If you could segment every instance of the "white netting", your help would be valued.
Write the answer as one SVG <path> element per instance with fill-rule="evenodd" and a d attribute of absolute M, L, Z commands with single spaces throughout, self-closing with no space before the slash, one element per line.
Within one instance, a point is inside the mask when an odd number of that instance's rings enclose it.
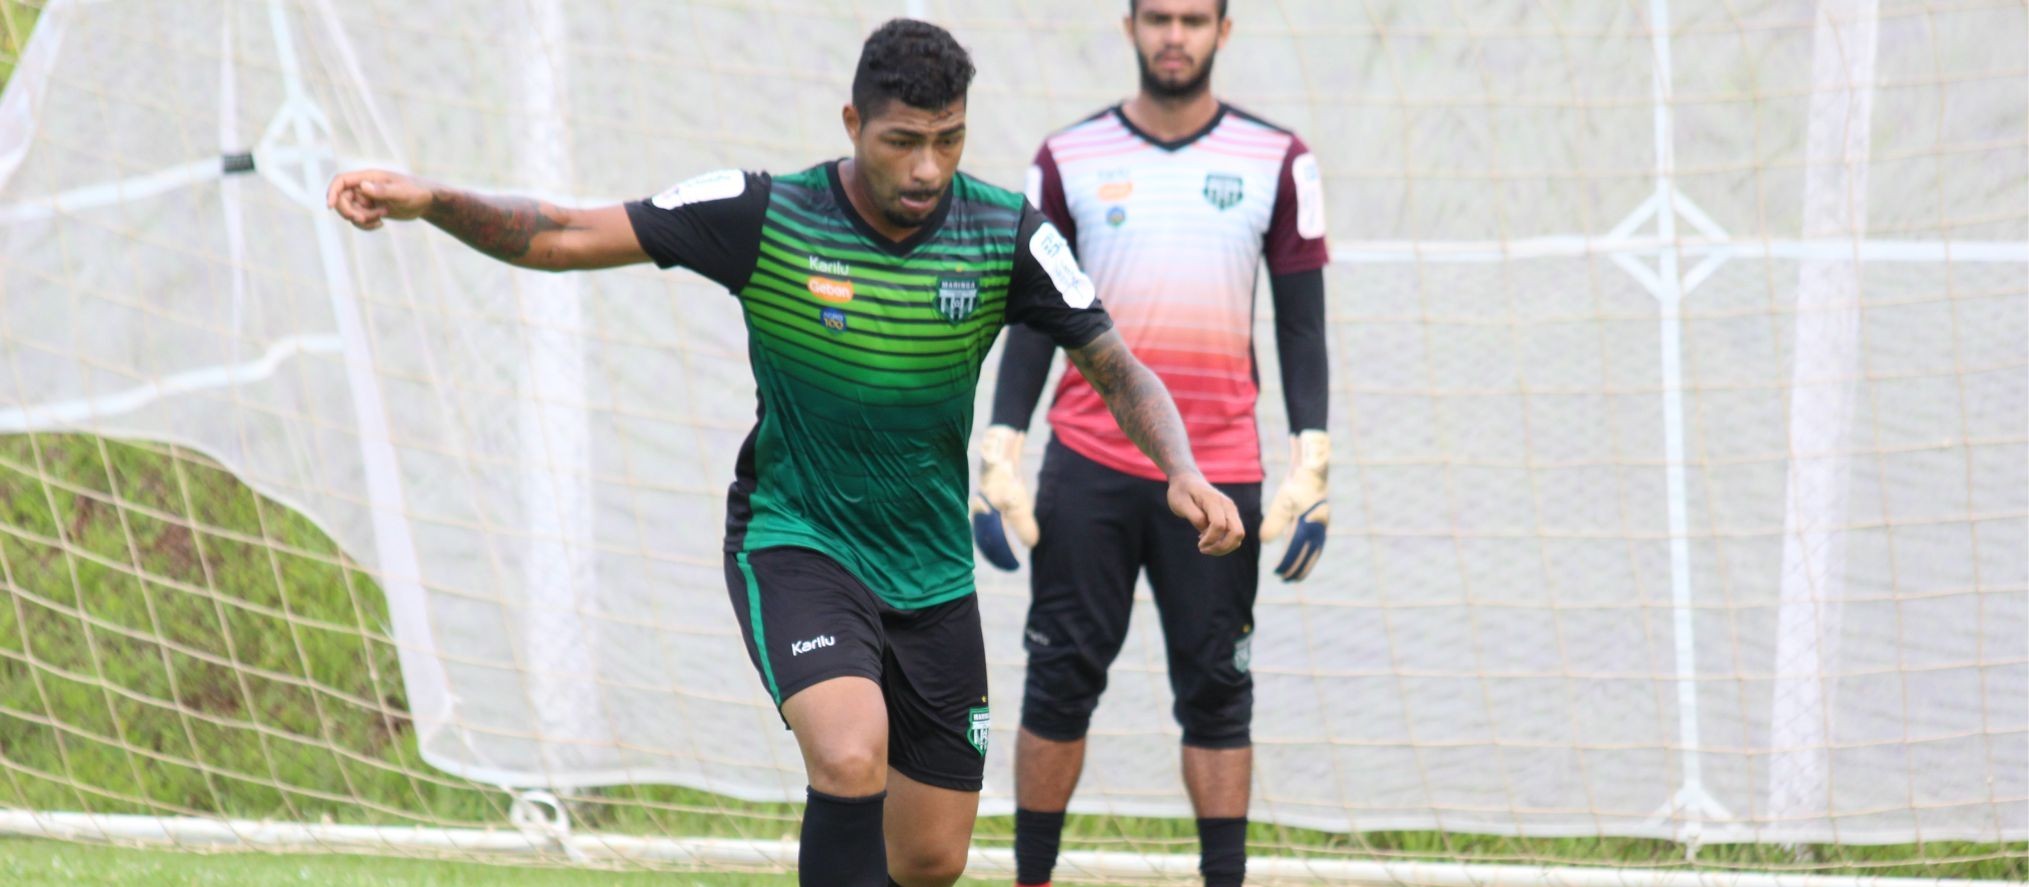
<path fill-rule="evenodd" d="M 1242 2 L 1217 81 L 1227 98 L 1305 135 L 1325 171 L 1337 261 L 1330 271 L 1335 520 L 1328 555 L 1308 584 L 1264 583 L 1258 613 L 1255 819 L 1327 828 L 1861 843 L 2029 839 L 2029 11 L 2020 1 Z M 563 787 L 670 782 L 756 799 L 800 799 L 803 768 L 738 643 L 718 555 L 725 482 L 754 410 L 736 302 L 694 275 L 638 269 L 564 277 L 509 270 L 420 225 L 359 236 L 322 208 L 333 163 L 392 165 L 470 186 L 581 202 L 643 196 L 696 172 L 734 165 L 787 172 L 848 150 L 837 117 L 862 36 L 901 1 L 51 0 L 0 106 L 0 431 L 72 430 L 194 447 L 325 528 L 386 592 L 408 708 L 430 764 L 486 783 Z M 977 55 L 968 169 L 1016 185 L 1038 139 L 1128 91 L 1134 71 L 1111 3 L 927 3 Z M 1100 711 L 1076 810 L 1186 816 L 1156 622 L 1145 600 Z M 979 574 L 996 707 L 985 809 L 1008 810 L 1026 577 Z M 1264 396 L 1265 437 L 1281 438 L 1279 392 Z M 220 155 L 246 152 L 255 171 L 224 175 Z"/>

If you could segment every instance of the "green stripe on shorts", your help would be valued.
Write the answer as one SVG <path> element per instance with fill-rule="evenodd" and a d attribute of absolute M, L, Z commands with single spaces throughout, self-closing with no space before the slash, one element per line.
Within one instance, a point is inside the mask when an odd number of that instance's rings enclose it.
<path fill-rule="evenodd" d="M 777 707 L 783 702 L 772 670 L 772 665 L 766 649 L 760 591 L 746 552 L 739 552 L 735 557 L 746 583 L 750 625 L 759 660 L 767 687 Z"/>

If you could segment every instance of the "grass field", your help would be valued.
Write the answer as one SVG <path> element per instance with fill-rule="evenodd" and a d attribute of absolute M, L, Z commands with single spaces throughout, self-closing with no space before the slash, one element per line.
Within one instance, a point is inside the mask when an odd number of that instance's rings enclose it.
<path fill-rule="evenodd" d="M 175 884 L 190 887 L 258 887 L 295 884 L 316 885 L 369 884 L 386 887 L 589 887 L 597 885 L 676 887 L 778 887 L 797 884 L 794 875 L 669 873 L 521 868 L 497 865 L 338 855 L 207 854 L 86 846 L 38 841 L 0 840 L 0 882 L 15 887 L 55 887 L 59 885 Z M 988 882 L 968 881 L 960 883 L 974 887 Z"/>
<path fill-rule="evenodd" d="M 493 827 L 505 822 L 507 798 L 501 791 L 436 772 L 418 758 L 380 591 L 303 516 L 259 496 L 204 458 L 172 447 L 71 435 L 0 436 L 0 791 L 0 808 Z M 344 856 L 204 855 L 0 840 L 0 884 L 184 883 L 581 884 L 646 881 L 646 876 Z M 1424 833 L 1337 835 L 1257 823 L 1249 836 L 1257 852 L 1296 851 L 1348 856 L 1582 864 L 1680 865 L 1684 850 L 1666 842 L 1630 840 L 1530 840 Z M 686 789 L 638 785 L 593 791 L 571 799 L 574 827 L 587 831 L 772 839 L 796 832 L 796 806 L 745 803 Z M 1892 847 L 1710 847 L 1700 852 L 1700 866 L 1811 869 L 2029 881 L 2029 846 L 1930 844 Z M 1192 854 L 1196 844 L 1188 821 L 1073 816 L 1067 847 Z M 0 0 L 0 79 L 8 73 L 36 14 L 33 5 Z M 788 875 L 658 875 L 655 884 L 770 885 L 795 883 Z M 1007 819 L 989 819 L 978 829 L 981 843 L 1006 844 L 1011 827 Z"/>

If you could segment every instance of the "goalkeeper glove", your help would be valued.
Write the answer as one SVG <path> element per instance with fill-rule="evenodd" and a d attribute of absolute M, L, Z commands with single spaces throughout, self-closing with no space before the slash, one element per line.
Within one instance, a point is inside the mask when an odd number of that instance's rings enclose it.
<path fill-rule="evenodd" d="M 1289 476 L 1283 481 L 1264 516 L 1259 537 L 1265 542 L 1273 541 L 1293 528 L 1288 548 L 1274 572 L 1286 582 L 1297 582 L 1307 577 L 1321 556 L 1326 539 L 1330 505 L 1326 502 L 1330 446 L 1328 434 L 1321 430 L 1309 430 L 1292 437 L 1292 464 Z"/>
<path fill-rule="evenodd" d="M 1019 477 L 1019 460 L 1025 434 L 1009 426 L 995 425 L 988 428 L 980 443 L 980 472 L 977 493 L 970 499 L 975 543 L 990 564 L 1004 571 L 1016 570 L 1019 564 L 1008 541 L 1007 530 L 1011 528 L 1025 547 L 1033 548 L 1039 537 L 1039 528 L 1035 519 L 1033 499 Z"/>

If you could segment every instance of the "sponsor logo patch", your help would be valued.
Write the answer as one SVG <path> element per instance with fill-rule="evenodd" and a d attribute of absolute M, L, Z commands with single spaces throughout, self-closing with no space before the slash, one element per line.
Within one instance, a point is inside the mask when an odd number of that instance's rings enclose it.
<path fill-rule="evenodd" d="M 812 256 L 807 256 L 808 270 L 815 273 L 837 277 L 850 277 L 852 273 L 851 266 L 846 262 Z"/>
<path fill-rule="evenodd" d="M 818 649 L 831 647 L 835 645 L 835 640 L 833 636 L 825 635 L 820 635 L 810 639 L 793 642 L 791 646 L 792 656 L 799 656 L 803 654 L 813 652 Z"/>
<path fill-rule="evenodd" d="M 1096 300 L 1096 290 L 1090 279 L 1080 268 L 1068 243 L 1053 224 L 1045 222 L 1034 233 L 1029 244 L 1030 251 L 1048 275 L 1067 305 L 1076 309 L 1087 309 Z"/>
<path fill-rule="evenodd" d="M 846 312 L 836 308 L 823 308 L 820 313 L 821 322 L 826 331 L 835 335 L 842 334 L 847 331 L 848 325 Z"/>
<path fill-rule="evenodd" d="M 811 276 L 807 282 L 809 292 L 818 299 L 828 302 L 837 303 L 851 302 L 855 293 L 850 281 L 841 281 L 819 276 Z"/>
<path fill-rule="evenodd" d="M 651 205 L 664 210 L 671 210 L 685 205 L 731 198 L 743 194 L 747 183 L 745 173 L 737 169 L 726 169 L 703 174 L 677 184 L 651 198 Z"/>
<path fill-rule="evenodd" d="M 1097 197 L 1103 201 L 1114 202 L 1126 200 L 1131 196 L 1134 190 L 1134 184 L 1130 181 L 1115 181 L 1102 184 L 1097 190 Z"/>
<path fill-rule="evenodd" d="M 1323 190 L 1321 176 L 1316 159 L 1312 153 L 1304 153 L 1292 161 L 1291 172 L 1295 186 L 1297 201 L 1297 228 L 1299 237 L 1305 239 L 1317 239 L 1326 235 L 1326 220 Z"/>
<path fill-rule="evenodd" d="M 1207 202 L 1221 211 L 1227 210 L 1240 203 L 1244 195 L 1244 180 L 1237 175 L 1222 173 L 1207 173 L 1202 192 Z"/>

